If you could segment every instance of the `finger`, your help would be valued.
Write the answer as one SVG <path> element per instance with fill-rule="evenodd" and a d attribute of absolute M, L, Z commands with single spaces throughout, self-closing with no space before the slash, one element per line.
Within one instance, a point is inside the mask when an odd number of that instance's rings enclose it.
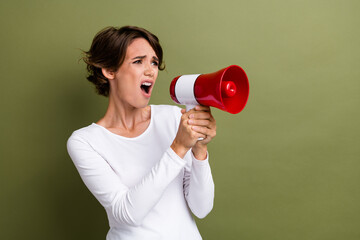
<path fill-rule="evenodd" d="M 200 105 L 196 105 L 198 106 L 195 106 L 195 110 L 199 111 L 203 111 L 210 112 L 211 111 L 209 106 Z"/>
<path fill-rule="evenodd" d="M 211 127 L 211 124 L 209 120 L 203 120 L 189 119 L 188 122 L 189 125 L 194 125 L 208 127 L 208 128 Z"/>
<path fill-rule="evenodd" d="M 210 129 L 206 127 L 196 126 L 192 126 L 191 129 L 196 132 L 207 136 L 213 137 L 214 135 L 214 131 L 213 131 Z"/>
<path fill-rule="evenodd" d="M 200 111 L 196 111 L 198 112 L 190 113 L 189 118 L 192 119 L 206 119 L 210 120 L 212 117 L 210 113 L 208 112 Z"/>
<path fill-rule="evenodd" d="M 201 138 L 201 140 L 203 140 L 208 137 L 204 134 L 203 134 L 196 132 L 194 135 L 195 139 L 197 139 Z"/>
<path fill-rule="evenodd" d="M 189 118 L 191 117 L 188 117 L 192 114 L 193 114 L 197 111 L 194 109 L 194 108 L 187 111 L 185 110 L 187 109 L 182 109 L 183 116 L 184 115 L 185 115 Z"/>
<path fill-rule="evenodd" d="M 187 109 L 183 109 L 181 110 L 182 116 L 182 117 L 185 121 L 185 119 L 189 119 L 191 114 L 192 114 L 196 111 L 192 109 L 193 110 L 187 111 L 185 110 Z"/>

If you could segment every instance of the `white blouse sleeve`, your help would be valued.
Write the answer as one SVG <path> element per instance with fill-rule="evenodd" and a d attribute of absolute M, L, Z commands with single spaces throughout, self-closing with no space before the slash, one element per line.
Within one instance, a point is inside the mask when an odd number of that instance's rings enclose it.
<path fill-rule="evenodd" d="M 212 176 L 208 158 L 201 161 L 196 159 L 190 149 L 190 154 L 187 154 L 188 159 L 189 157 L 188 163 L 185 167 L 184 180 L 184 194 L 187 201 L 189 207 L 195 216 L 199 218 L 203 218 L 207 216 L 213 208 L 214 196 L 214 184 Z"/>
<path fill-rule="evenodd" d="M 186 160 L 182 159 L 170 148 L 165 152 L 160 160 L 151 170 L 148 175 L 144 177 L 140 183 L 133 187 L 129 188 L 123 184 L 107 162 L 84 140 L 78 136 L 71 136 L 67 143 L 68 152 L 85 184 L 91 192 L 107 211 L 111 212 L 116 221 L 133 226 L 139 226 L 144 218 L 160 199 L 167 186 L 171 183 L 185 166 Z"/>

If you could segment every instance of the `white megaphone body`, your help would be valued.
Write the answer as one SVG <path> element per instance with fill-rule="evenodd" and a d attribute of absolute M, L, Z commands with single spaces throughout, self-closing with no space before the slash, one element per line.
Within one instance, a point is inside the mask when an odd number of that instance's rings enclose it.
<path fill-rule="evenodd" d="M 236 65 L 232 65 L 213 73 L 205 74 L 182 75 L 173 79 L 170 85 L 170 94 L 172 99 L 179 104 L 186 105 L 186 109 L 187 111 L 193 108 L 194 106 L 199 105 L 211 106 L 233 114 L 236 114 L 243 110 L 247 102 L 249 94 L 249 83 L 245 71 L 240 67 Z"/>

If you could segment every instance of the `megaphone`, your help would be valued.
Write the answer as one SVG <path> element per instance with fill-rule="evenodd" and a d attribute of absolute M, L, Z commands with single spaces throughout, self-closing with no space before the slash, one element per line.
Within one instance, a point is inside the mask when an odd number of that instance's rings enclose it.
<path fill-rule="evenodd" d="M 248 100 L 249 92 L 249 83 L 245 71 L 240 67 L 236 65 L 232 65 L 213 73 L 205 74 L 198 74 L 182 75 L 173 79 L 170 85 L 170 94 L 173 101 L 179 104 L 186 105 L 187 111 L 193 108 L 197 105 L 202 105 L 211 106 L 233 114 L 237 114 L 243 110 Z"/>

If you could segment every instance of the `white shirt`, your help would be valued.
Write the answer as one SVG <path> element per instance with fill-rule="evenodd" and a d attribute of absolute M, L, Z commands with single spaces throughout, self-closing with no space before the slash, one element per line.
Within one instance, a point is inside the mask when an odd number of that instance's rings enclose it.
<path fill-rule="evenodd" d="M 170 147 L 176 135 L 180 121 L 181 115 L 180 108 L 174 106 L 158 105 L 151 105 L 151 119 L 148 127 L 140 136 L 129 138 L 115 134 L 103 127 L 94 123 L 73 133 L 67 143 L 68 151 L 83 181 L 91 192 L 106 210 L 110 227 L 106 240 L 145 240 L 149 239 L 176 240 L 199 240 L 201 237 L 190 211 L 199 218 L 205 217 L 212 210 L 214 197 L 214 185 L 208 160 L 200 161 L 196 159 L 190 150 L 182 160 Z"/>

